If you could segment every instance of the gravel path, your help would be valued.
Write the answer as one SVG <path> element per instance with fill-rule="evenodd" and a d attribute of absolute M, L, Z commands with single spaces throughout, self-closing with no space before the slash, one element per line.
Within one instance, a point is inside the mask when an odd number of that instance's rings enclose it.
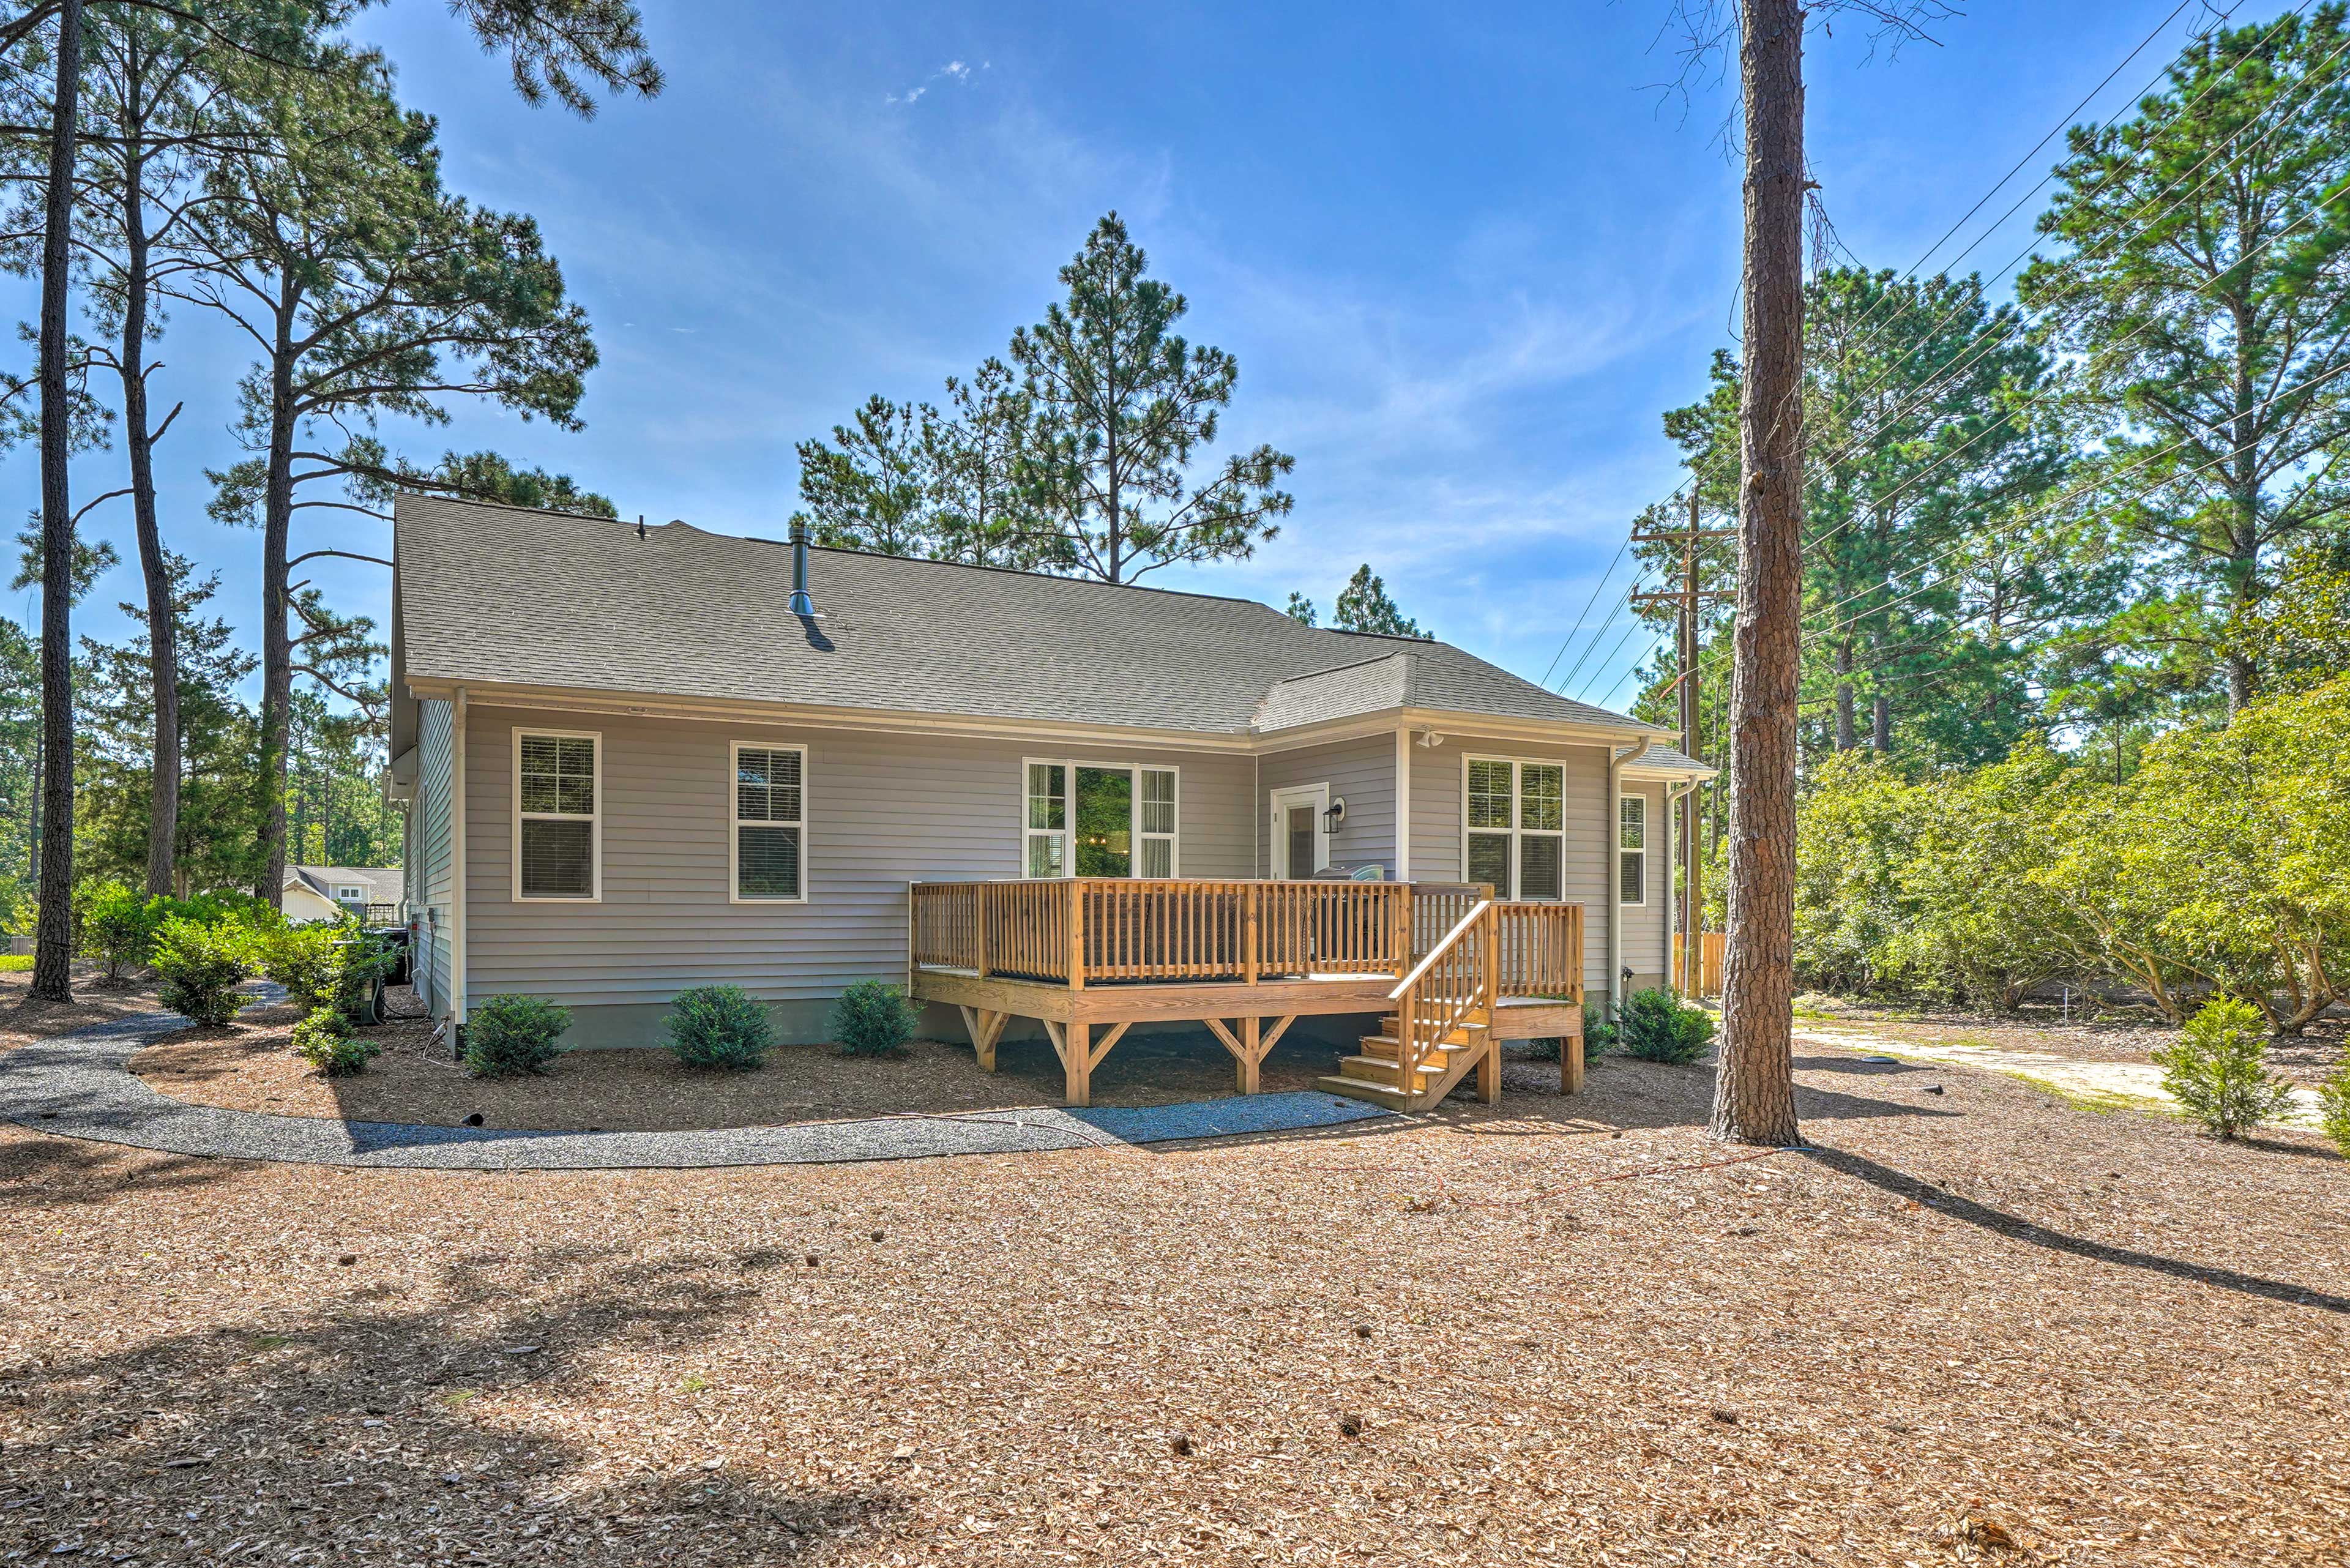
<path fill-rule="evenodd" d="M 41 1132 L 197 1157 L 381 1168 L 494 1170 L 692 1168 L 844 1162 L 1051 1150 L 1321 1128 L 1391 1115 L 1378 1106 L 1315 1093 L 1273 1094 L 1148 1107 L 1070 1110 L 1042 1107 L 939 1116 L 909 1116 L 778 1127 L 666 1132 L 525 1131 L 296 1117 L 200 1106 L 160 1094 L 127 1070 L 132 1055 L 158 1039 L 188 1027 L 177 1012 L 138 1013 L 0 1054 L 0 1117 Z"/>
<path fill-rule="evenodd" d="M 1797 1041 L 1904 1058 L 1979 1067 L 2043 1082 L 2091 1099 L 2138 1102 L 2142 1108 L 2162 1112 L 2176 1110 L 2176 1101 L 2162 1086 L 2163 1069 L 2153 1064 L 2088 1061 L 2051 1053 L 1960 1044 L 1933 1044 L 1884 1037 L 1857 1030 L 1798 1030 L 1794 1036 Z M 2297 1085 L 2293 1092 L 2293 1106 L 2275 1125 L 2316 1126 L 2320 1096 L 2314 1089 Z"/>

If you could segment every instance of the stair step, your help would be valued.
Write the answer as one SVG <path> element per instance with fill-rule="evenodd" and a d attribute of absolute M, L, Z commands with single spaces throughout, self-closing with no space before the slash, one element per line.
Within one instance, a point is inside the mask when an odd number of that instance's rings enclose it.
<path fill-rule="evenodd" d="M 1392 1085 L 1346 1076 L 1325 1076 L 1317 1079 L 1317 1086 L 1326 1092 L 1378 1105 L 1391 1110 L 1403 1111 L 1412 1109 L 1411 1097 Z"/>
<path fill-rule="evenodd" d="M 1343 1057 L 1339 1063 L 1341 1075 L 1362 1081 L 1392 1085 L 1399 1082 L 1400 1064 L 1393 1059 L 1364 1055 Z M 1440 1079 L 1449 1069 L 1451 1064 L 1440 1059 L 1423 1063 L 1417 1068 L 1425 1082 L 1430 1079 Z"/>

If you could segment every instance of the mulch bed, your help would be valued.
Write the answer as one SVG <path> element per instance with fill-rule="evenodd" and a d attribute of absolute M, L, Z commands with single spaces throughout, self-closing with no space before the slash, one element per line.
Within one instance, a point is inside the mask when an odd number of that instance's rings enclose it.
<path fill-rule="evenodd" d="M 845 1056 L 829 1045 L 782 1046 L 755 1072 L 717 1073 L 686 1068 L 664 1049 L 622 1049 L 567 1052 L 546 1073 L 500 1079 L 476 1079 L 436 1044 L 429 1019 L 400 1019 L 364 1033 L 383 1049 L 362 1074 L 329 1079 L 308 1067 L 290 1048 L 294 1008 L 250 1012 L 224 1029 L 189 1029 L 138 1054 L 130 1069 L 161 1094 L 222 1107 L 315 1117 L 454 1126 L 477 1114 L 488 1128 L 659 1131 L 766 1126 L 903 1114 L 941 1114 L 1063 1104 L 1064 1073 L 1048 1042 L 1001 1043 L 996 1075 L 981 1073 L 970 1047 L 920 1040 L 892 1057 Z M 1122 1039 L 1094 1075 L 1092 1100 L 1096 1106 L 1148 1106 L 1217 1097 L 1234 1092 L 1235 1070 L 1230 1054 L 1204 1032 Z M 1265 1090 L 1306 1089 L 1319 1075 L 1335 1072 L 1337 1051 L 1300 1038 L 1282 1040 L 1262 1068 Z"/>
<path fill-rule="evenodd" d="M 66 1004 L 31 1000 L 28 995 L 30 971 L 0 971 L 0 1050 L 6 1050 L 39 1039 L 160 1007 L 154 978 L 144 975 L 107 981 L 94 967 L 78 963 L 74 967 L 74 1001 Z"/>
<path fill-rule="evenodd" d="M 2036 1051 L 2087 1062 L 2147 1064 L 2155 1048 L 2178 1042 L 2181 1032 L 2147 1010 L 2119 1010 L 2105 1019 L 2064 1021 L 2058 1008 L 2036 1002 L 2020 1015 L 1980 1014 L 1956 1011 L 1914 1012 L 1882 1009 L 1806 995 L 1797 1028 L 1853 1028 L 1888 1038 L 1929 1044 L 1980 1045 L 2009 1050 Z M 2350 1058 L 2345 1033 L 2350 1031 L 2350 1011 L 2338 1007 L 2313 1022 L 2302 1037 L 2271 1040 L 2268 1059 L 2272 1070 L 2299 1084 L 2315 1086 Z"/>
<path fill-rule="evenodd" d="M 1702 1137 L 1706 1071 L 1608 1060 L 1579 1099 L 1557 1098 L 1554 1065 L 1513 1062 L 1499 1106 L 1456 1104 L 1418 1123 L 1205 1147 L 681 1173 L 430 1175 L 173 1158 L 0 1129 L 0 1552 L 55 1562 L 647 1564 L 1408 1563 L 2330 1564 L 2350 1535 L 2348 1169 L 2308 1138 L 2226 1147 L 2158 1117 L 2082 1113 L 1995 1074 L 1862 1064 L 1837 1051 L 1803 1051 L 1798 1068 L 1811 1154 L 1729 1151 Z"/>

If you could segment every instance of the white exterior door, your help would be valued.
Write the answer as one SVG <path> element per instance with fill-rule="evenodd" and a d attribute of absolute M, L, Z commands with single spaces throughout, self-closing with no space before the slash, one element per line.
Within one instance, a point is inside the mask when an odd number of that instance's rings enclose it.
<path fill-rule="evenodd" d="M 1329 861 L 1328 837 L 1323 829 L 1324 815 L 1329 804 L 1329 785 L 1324 784 L 1275 790 L 1271 796 L 1270 834 L 1273 877 L 1283 879 L 1304 879 L 1327 868 Z"/>

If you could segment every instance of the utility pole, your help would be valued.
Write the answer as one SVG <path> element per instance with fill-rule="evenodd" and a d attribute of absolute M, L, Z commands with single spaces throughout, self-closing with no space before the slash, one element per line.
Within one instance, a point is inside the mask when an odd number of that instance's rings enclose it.
<path fill-rule="evenodd" d="M 1690 483 L 1688 527 L 1681 531 L 1634 532 L 1634 542 L 1678 542 L 1682 545 L 1681 585 L 1679 590 L 1634 594 L 1635 603 L 1674 603 L 1678 609 L 1677 647 L 1679 669 L 1677 681 L 1681 747 L 1690 758 L 1700 760 L 1698 614 L 1703 601 L 1731 598 L 1729 591 L 1699 588 L 1699 555 L 1701 540 L 1713 535 L 1734 536 L 1735 530 L 1702 528 L 1698 481 L 1693 473 Z M 1702 944 L 1701 857 L 1699 851 L 1699 830 L 1702 819 L 1698 785 L 1684 794 L 1679 804 L 1685 904 L 1682 931 L 1684 992 L 1694 994 L 1700 991 Z"/>

